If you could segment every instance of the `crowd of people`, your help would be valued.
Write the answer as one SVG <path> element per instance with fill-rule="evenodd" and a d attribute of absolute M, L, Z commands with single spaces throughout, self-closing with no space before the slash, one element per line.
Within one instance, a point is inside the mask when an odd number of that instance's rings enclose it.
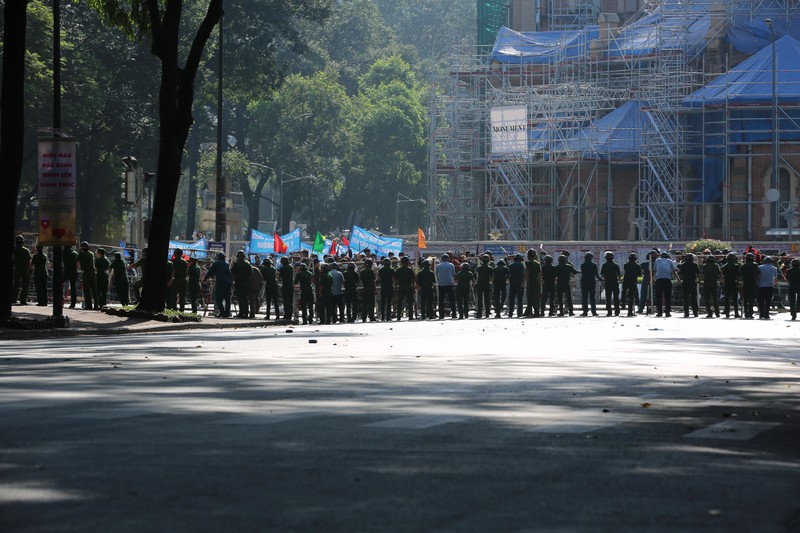
<path fill-rule="evenodd" d="M 701 294 L 707 318 L 754 318 L 769 319 L 772 304 L 783 305 L 783 295 L 775 302 L 774 293 L 778 280 L 786 280 L 790 320 L 796 320 L 800 293 L 800 259 L 763 257 L 756 249 L 741 256 L 728 250 L 683 255 L 678 261 L 668 252 L 653 248 L 641 262 L 633 251 L 620 266 L 613 252 L 606 252 L 599 264 L 588 251 L 576 268 L 566 251 L 553 255 L 533 250 L 496 259 L 491 253 L 457 256 L 449 252 L 437 257 L 377 256 L 368 250 L 345 256 L 317 256 L 304 252 L 291 256 L 249 259 L 241 249 L 230 262 L 222 252 L 208 265 L 176 249 L 168 263 L 166 308 L 196 313 L 209 302 L 203 295 L 213 294 L 214 311 L 218 317 L 230 317 L 234 306 L 239 318 L 296 319 L 304 324 L 367 321 L 486 318 L 576 316 L 573 292 L 580 293 L 580 316 L 598 316 L 598 291 L 605 303 L 605 316 L 649 314 L 672 317 L 674 285 L 681 287 L 684 317 L 699 317 Z M 138 301 L 147 262 L 146 250 L 136 262 L 125 262 L 117 251 L 110 262 L 102 248 L 91 251 L 88 243 L 82 242 L 79 251 L 64 250 L 63 279 L 70 287 L 70 308 L 77 302 L 77 276 L 80 269 L 85 310 L 106 306 L 111 283 L 122 306 L 129 305 L 129 271 L 141 271 L 132 288 Z M 39 245 L 32 255 L 18 236 L 14 256 L 14 297 L 26 304 L 29 273 L 33 272 L 38 305 L 47 305 L 47 259 Z"/>

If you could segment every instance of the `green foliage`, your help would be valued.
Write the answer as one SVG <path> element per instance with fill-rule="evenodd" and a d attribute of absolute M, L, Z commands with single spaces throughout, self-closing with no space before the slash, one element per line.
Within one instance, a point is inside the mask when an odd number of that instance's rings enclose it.
<path fill-rule="evenodd" d="M 729 242 L 721 241 L 713 239 L 700 239 L 698 240 L 687 243 L 684 250 L 685 253 L 699 253 L 706 249 L 713 251 L 716 250 L 731 249 L 733 245 Z"/>

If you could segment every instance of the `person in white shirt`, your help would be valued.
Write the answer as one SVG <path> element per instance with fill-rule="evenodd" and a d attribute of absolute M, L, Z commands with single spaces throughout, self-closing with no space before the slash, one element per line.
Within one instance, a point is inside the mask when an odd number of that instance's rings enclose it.
<path fill-rule="evenodd" d="M 776 282 L 779 271 L 774 265 L 771 257 L 766 257 L 763 263 L 758 268 L 757 295 L 757 304 L 759 311 L 759 319 L 770 319 L 769 312 L 773 294 L 773 288 Z"/>

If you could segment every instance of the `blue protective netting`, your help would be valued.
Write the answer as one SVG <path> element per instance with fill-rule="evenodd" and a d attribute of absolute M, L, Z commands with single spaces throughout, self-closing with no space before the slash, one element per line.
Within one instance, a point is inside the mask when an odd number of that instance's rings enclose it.
<path fill-rule="evenodd" d="M 589 26 L 581 30 L 570 31 L 518 32 L 504 26 L 499 31 L 491 55 L 492 60 L 510 64 L 552 64 L 565 59 L 573 59 L 584 57 L 588 54 L 590 41 L 598 38 L 599 34 L 598 26 Z"/>

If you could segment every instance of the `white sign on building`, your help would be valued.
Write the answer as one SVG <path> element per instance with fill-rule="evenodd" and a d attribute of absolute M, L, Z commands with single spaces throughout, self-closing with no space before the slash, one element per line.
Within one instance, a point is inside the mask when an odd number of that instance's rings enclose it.
<path fill-rule="evenodd" d="M 491 109 L 491 152 L 495 154 L 502 153 L 528 152 L 528 130 L 527 105 L 514 106 L 496 107 Z"/>

